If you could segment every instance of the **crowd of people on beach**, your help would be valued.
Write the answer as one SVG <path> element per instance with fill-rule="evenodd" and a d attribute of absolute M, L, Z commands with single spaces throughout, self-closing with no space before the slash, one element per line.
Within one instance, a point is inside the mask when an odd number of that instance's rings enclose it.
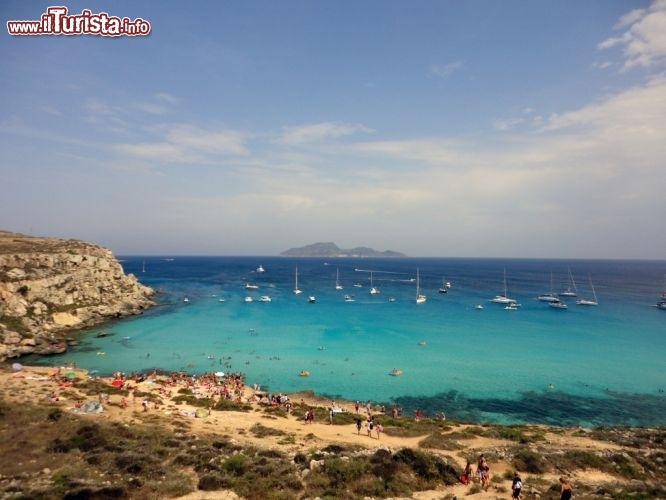
<path fill-rule="evenodd" d="M 288 395 L 282 393 L 270 394 L 262 392 L 260 386 L 255 384 L 247 397 L 244 376 L 240 373 L 205 373 L 201 375 L 191 374 L 184 371 L 168 373 L 158 373 L 154 371 L 149 374 L 115 372 L 109 381 L 111 386 L 128 390 L 127 397 L 121 396 L 118 406 L 122 409 L 135 404 L 135 391 L 141 387 L 143 395 L 153 393 L 165 398 L 171 398 L 174 393 L 186 388 L 196 397 L 213 399 L 217 398 L 229 400 L 239 403 L 256 403 L 284 408 L 289 415 L 295 408 Z M 354 401 L 353 406 L 356 415 L 355 424 L 358 436 L 364 429 L 368 437 L 375 437 L 379 440 L 384 427 L 376 418 L 376 412 L 395 418 L 401 416 L 402 410 L 394 406 L 387 412 L 384 406 L 374 408 L 369 400 L 363 405 L 358 401 Z M 469 459 L 459 478 L 460 482 L 466 485 L 477 482 L 484 491 L 489 489 L 491 482 L 490 466 L 482 453 L 477 459 L 475 471 Z M 64 389 L 73 386 L 76 379 L 71 372 L 63 373 L 61 366 L 48 371 L 48 379 L 57 384 L 57 388 Z M 315 408 L 301 399 L 299 406 L 303 412 L 303 421 L 307 426 L 315 422 Z M 513 477 L 511 488 L 513 499 L 522 499 L 524 484 L 517 471 Z M 566 478 L 560 478 L 560 500 L 572 500 L 572 485 Z M 335 413 L 344 411 L 332 399 L 328 408 L 328 424 L 333 426 Z M 55 403 L 61 400 L 55 389 L 47 395 L 48 402 Z M 141 403 L 144 413 L 151 409 L 151 398 L 145 396 Z M 109 404 L 109 394 L 101 392 L 98 398 L 99 405 Z M 180 414 L 193 417 L 206 416 L 198 411 L 184 411 Z M 419 421 L 425 417 L 419 407 L 414 413 L 414 420 Z M 81 408 L 85 401 L 76 401 L 75 409 Z M 157 403 L 152 400 L 152 408 L 158 409 Z M 212 411 L 209 406 L 207 416 Z M 139 384 L 151 384 L 147 387 Z M 362 408 L 366 415 L 362 416 Z"/>

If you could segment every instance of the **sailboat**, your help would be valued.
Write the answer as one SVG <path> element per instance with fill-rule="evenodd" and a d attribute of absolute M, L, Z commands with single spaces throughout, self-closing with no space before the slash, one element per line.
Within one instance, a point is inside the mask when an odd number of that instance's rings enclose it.
<path fill-rule="evenodd" d="M 551 269 L 550 278 L 550 292 L 548 293 L 542 294 L 537 297 L 537 300 L 544 302 L 555 303 L 561 302 L 560 301 L 555 295 L 553 292 L 553 274 Z"/>
<path fill-rule="evenodd" d="M 420 284 L 419 275 L 419 271 L 417 267 L 416 286 L 416 304 L 420 304 L 424 303 L 427 299 L 426 295 L 421 294 L 420 291 L 420 287 L 419 282 Z"/>
<path fill-rule="evenodd" d="M 504 293 L 500 295 L 497 295 L 490 301 L 495 303 L 513 305 L 511 304 L 516 304 L 516 300 L 508 297 L 507 285 L 506 274 L 506 269 L 504 269 Z"/>
<path fill-rule="evenodd" d="M 570 297 L 576 297 L 577 295 L 577 290 L 573 275 L 570 268 L 568 268 L 569 284 L 566 290 L 563 291 L 558 294 L 559 296 Z"/>
<path fill-rule="evenodd" d="M 439 289 L 439 293 L 442 294 L 446 294 L 451 287 L 451 283 L 445 280 L 445 278 L 443 278 L 442 285 Z"/>
<path fill-rule="evenodd" d="M 657 302 L 656 307 L 659 309 L 666 310 L 666 274 L 665 276 L 665 280 L 664 291 L 662 292 L 661 299 Z"/>
<path fill-rule="evenodd" d="M 298 287 L 298 269 L 296 266 L 295 271 L 295 286 L 293 292 L 296 295 L 301 294 L 302 292 Z"/>
<path fill-rule="evenodd" d="M 336 280 L 335 289 L 338 290 L 342 290 L 343 288 L 339 280 L 339 267 L 336 271 Z"/>
<path fill-rule="evenodd" d="M 145 273 L 146 272 L 145 265 L 145 260 L 143 260 L 142 269 L 142 273 Z"/>
<path fill-rule="evenodd" d="M 373 284 L 373 274 L 371 270 L 370 272 L 370 281 L 371 287 L 369 293 L 374 295 L 379 293 L 379 291 Z"/>
<path fill-rule="evenodd" d="M 590 286 L 592 290 L 594 299 L 587 299 L 583 298 L 576 301 L 577 306 L 578 305 L 593 306 L 597 306 L 598 304 L 596 293 L 590 275 Z"/>

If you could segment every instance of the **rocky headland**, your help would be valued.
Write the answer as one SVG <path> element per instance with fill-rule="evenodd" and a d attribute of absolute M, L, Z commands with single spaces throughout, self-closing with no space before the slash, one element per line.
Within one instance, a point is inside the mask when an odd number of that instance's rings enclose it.
<path fill-rule="evenodd" d="M 154 304 L 154 291 L 140 283 L 134 275 L 125 273 L 121 265 L 110 250 L 96 245 L 77 240 L 27 236 L 22 234 L 0 231 L 0 361 L 28 354 L 48 354 L 64 352 L 67 348 L 67 338 L 71 331 L 101 323 L 110 319 L 139 314 Z"/>

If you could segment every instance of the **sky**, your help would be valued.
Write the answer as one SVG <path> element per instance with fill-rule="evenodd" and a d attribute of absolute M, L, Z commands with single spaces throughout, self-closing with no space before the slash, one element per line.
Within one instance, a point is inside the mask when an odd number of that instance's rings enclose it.
<path fill-rule="evenodd" d="M 405 0 L 127 1 L 62 2 L 72 15 L 87 10 L 151 23 L 146 36 L 53 35 L 11 36 L 5 23 L 14 20 L 40 20 L 52 2 L 11 0 L 0 3 L 3 32 L 0 36 L 0 229 L 35 235 L 82 239 L 108 247 L 117 255 L 276 255 L 286 249 L 322 241 L 402 252 L 410 256 L 666 259 L 666 1 Z"/>

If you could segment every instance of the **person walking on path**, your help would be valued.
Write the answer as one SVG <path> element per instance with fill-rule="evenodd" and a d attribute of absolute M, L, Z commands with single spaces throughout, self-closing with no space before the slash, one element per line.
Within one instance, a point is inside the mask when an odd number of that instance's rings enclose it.
<path fill-rule="evenodd" d="M 520 477 L 516 471 L 514 475 L 512 483 L 512 498 L 515 499 L 520 499 L 521 497 L 521 492 L 523 485 L 522 481 Z"/>

